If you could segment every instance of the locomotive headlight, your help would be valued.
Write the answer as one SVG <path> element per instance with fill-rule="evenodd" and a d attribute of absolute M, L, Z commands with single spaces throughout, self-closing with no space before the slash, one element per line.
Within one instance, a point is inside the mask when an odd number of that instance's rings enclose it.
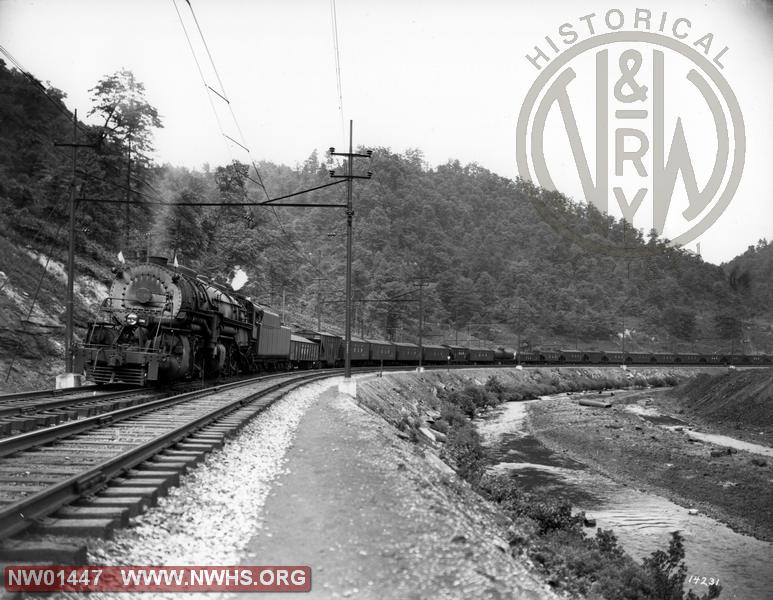
<path fill-rule="evenodd" d="M 126 318 L 126 324 L 132 326 L 136 325 L 138 322 L 138 318 L 137 314 L 133 313 L 129 313 Z"/>

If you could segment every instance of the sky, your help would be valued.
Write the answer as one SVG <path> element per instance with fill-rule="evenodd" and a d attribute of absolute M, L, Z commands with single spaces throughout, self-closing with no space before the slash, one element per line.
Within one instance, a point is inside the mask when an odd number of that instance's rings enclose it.
<path fill-rule="evenodd" d="M 726 46 L 720 71 L 738 101 L 747 136 L 743 175 L 727 209 L 707 231 L 685 246 L 694 250 L 699 241 L 704 259 L 717 263 L 728 260 L 762 238 L 773 239 L 773 168 L 773 68 L 773 8 L 759 0 L 712 0 L 673 2 L 619 1 L 613 4 L 583 1 L 461 0 L 335 0 L 343 112 L 339 105 L 330 0 L 190 0 L 218 73 L 213 72 L 185 0 L 0 0 L 0 42 L 30 73 L 67 93 L 67 104 L 83 115 L 91 108 L 90 90 L 102 76 L 127 67 L 146 85 L 147 98 L 159 111 L 165 126 L 155 136 L 157 161 L 196 168 L 249 158 L 242 148 L 224 139 L 223 132 L 250 148 L 252 158 L 296 166 L 314 151 L 345 147 L 344 124 L 353 119 L 355 145 L 390 148 L 397 153 L 418 147 L 431 168 L 455 158 L 464 164 L 474 162 L 506 178 L 522 175 L 516 163 L 516 125 L 525 98 L 540 73 L 527 58 L 538 46 L 550 54 L 546 35 L 560 45 L 559 26 L 569 22 L 582 40 L 591 37 L 581 17 L 595 12 L 596 33 L 608 32 L 602 15 L 617 8 L 626 20 L 621 30 L 631 29 L 637 7 L 651 10 L 654 23 L 665 10 L 669 26 L 679 17 L 690 19 L 689 35 L 683 42 L 693 45 L 705 32 L 714 34 L 709 59 Z M 710 174 L 718 142 L 706 104 L 684 80 L 685 65 L 669 56 L 666 77 L 666 132 L 672 131 L 681 117 L 701 188 Z M 585 198 L 559 112 L 555 106 L 546 120 L 545 147 L 549 169 L 558 189 L 576 200 Z M 574 105 L 591 165 L 595 134 L 590 130 L 593 114 L 591 54 L 578 58 Z M 186 26 L 206 82 L 228 98 L 240 132 L 226 104 L 204 87 L 181 23 Z M 639 78 L 651 79 L 650 48 L 633 45 L 646 60 Z M 636 188 L 631 164 L 622 176 L 629 200 Z M 634 225 L 648 229 L 646 199 Z M 667 222 L 665 234 L 675 238 L 681 225 L 676 218 Z M 684 202 L 683 185 L 677 182 L 675 202 Z M 618 76 L 616 59 L 610 62 L 611 82 Z M 647 155 L 645 166 L 652 170 L 652 157 Z M 612 198 L 611 214 L 620 214 Z"/>

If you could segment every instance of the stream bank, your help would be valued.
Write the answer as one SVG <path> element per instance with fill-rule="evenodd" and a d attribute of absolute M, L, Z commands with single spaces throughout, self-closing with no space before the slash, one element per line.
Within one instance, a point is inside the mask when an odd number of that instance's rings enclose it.
<path fill-rule="evenodd" d="M 718 579 L 723 588 L 721 599 L 754 600 L 766 597 L 773 586 L 773 574 L 768 566 L 773 562 L 773 544 L 737 532 L 707 515 L 711 505 L 705 501 L 699 511 L 682 498 L 682 505 L 669 501 L 665 492 L 645 482 L 653 474 L 646 470 L 645 461 L 635 462 L 631 458 L 638 450 L 645 456 L 652 453 L 657 445 L 675 445 L 676 449 L 661 466 L 680 481 L 679 473 L 685 466 L 679 460 L 679 438 L 697 439 L 698 434 L 674 416 L 659 414 L 652 406 L 648 392 L 616 392 L 605 397 L 614 404 L 607 409 L 578 406 L 579 395 L 562 395 L 525 402 L 514 402 L 497 407 L 478 425 L 492 462 L 491 471 L 511 476 L 524 490 L 542 496 L 568 500 L 598 527 L 613 530 L 622 547 L 634 558 L 641 559 L 664 546 L 671 531 L 680 531 L 684 539 L 688 571 L 687 586 L 699 593 L 707 591 L 707 583 Z M 573 429 L 571 451 L 563 443 L 567 428 Z M 626 424 L 631 419 L 630 429 L 638 439 L 625 434 Z M 714 496 L 721 497 L 726 487 L 720 487 Z M 599 427 L 587 427 L 586 418 Z M 722 455 L 732 459 L 742 453 Z M 648 464 L 650 471 L 656 470 L 656 465 Z M 598 400 L 598 393 L 589 397 Z"/>

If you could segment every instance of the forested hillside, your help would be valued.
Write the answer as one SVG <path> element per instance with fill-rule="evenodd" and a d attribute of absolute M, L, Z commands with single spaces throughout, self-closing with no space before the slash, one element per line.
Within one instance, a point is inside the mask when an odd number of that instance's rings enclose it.
<path fill-rule="evenodd" d="M 425 343 L 473 339 L 514 347 L 517 339 L 535 346 L 617 347 L 625 330 L 627 349 L 739 350 L 773 352 L 770 341 L 771 245 L 761 244 L 722 268 L 708 263 L 556 194 L 498 176 L 475 164 L 462 165 L 454 161 L 430 169 L 417 149 L 400 154 L 376 147 L 371 164 L 360 166 L 374 172 L 372 179 L 355 181 L 354 294 L 357 305 L 356 331 L 372 337 L 415 340 L 418 327 L 418 282 L 424 282 Z M 281 310 L 283 293 L 287 323 L 314 325 L 319 298 L 325 328 L 342 326 L 345 220 L 343 209 L 221 206 L 171 206 L 177 202 L 255 202 L 267 199 L 252 168 L 237 163 L 194 170 L 151 162 L 152 131 L 164 121 L 148 104 L 121 112 L 121 86 L 129 86 L 142 97 L 142 85 L 123 71 L 94 85 L 94 112 L 107 127 L 80 125 L 79 141 L 96 145 L 79 151 L 77 179 L 77 267 L 81 276 L 107 282 L 120 250 L 130 262 L 152 254 L 173 257 L 207 275 L 227 279 L 238 264 L 250 278 L 242 292 Z M 9 333 L 6 352 L 30 339 L 22 326 L 42 268 L 31 251 L 65 261 L 67 204 L 71 174 L 71 149 L 53 146 L 72 137 L 72 123 L 60 91 L 38 84 L 3 65 L 0 69 L 0 230 L 5 248 L 0 298 L 5 312 L 0 328 Z M 269 196 L 275 197 L 331 182 L 327 158 L 313 152 L 303 164 L 288 166 L 263 163 L 257 165 Z M 577 246 L 553 231 L 534 209 L 534 201 L 549 203 L 578 231 L 599 237 L 599 223 L 605 237 L 650 250 L 636 259 L 615 258 Z M 63 282 L 50 278 L 43 285 L 39 301 L 54 314 L 64 305 Z M 344 201 L 346 186 L 340 185 L 293 198 L 298 201 L 321 202 Z M 83 327 L 93 307 L 80 306 L 76 325 Z M 60 338 L 63 333 L 55 321 L 49 335 Z"/>
<path fill-rule="evenodd" d="M 752 311 L 762 313 L 770 313 L 773 302 L 773 243 L 761 239 L 756 245 L 750 245 L 744 253 L 723 266 L 728 278 L 730 286 L 744 298 L 744 303 L 748 305 Z"/>

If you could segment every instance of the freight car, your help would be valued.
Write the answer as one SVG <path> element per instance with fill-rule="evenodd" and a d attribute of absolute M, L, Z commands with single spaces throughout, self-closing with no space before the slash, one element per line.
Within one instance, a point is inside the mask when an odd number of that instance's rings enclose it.
<path fill-rule="evenodd" d="M 296 334 L 292 334 L 290 345 L 290 361 L 291 365 L 296 366 L 300 369 L 309 369 L 320 367 L 319 354 L 319 346 L 314 342 Z"/>
<path fill-rule="evenodd" d="M 292 332 L 282 324 L 277 314 L 226 287 L 181 266 L 170 266 L 165 258 L 151 258 L 148 263 L 116 269 L 109 295 L 102 304 L 97 321 L 90 324 L 85 342 L 75 353 L 75 368 L 97 383 L 120 382 L 142 385 L 186 379 L 203 378 L 276 370 L 338 367 L 344 365 L 344 340 L 337 334 L 308 330 Z M 418 365 L 420 361 L 424 365 L 503 364 L 549 365 L 574 364 L 695 364 L 771 365 L 771 357 L 766 355 L 628 352 L 539 349 L 514 353 L 500 347 L 495 350 L 451 345 L 418 345 L 352 337 L 350 349 L 352 365 Z"/>
<path fill-rule="evenodd" d="M 773 362 L 770 356 L 761 354 L 747 355 L 681 353 L 651 353 L 615 351 L 541 350 L 522 351 L 516 355 L 501 348 L 494 352 L 496 364 L 505 364 L 548 365 L 555 364 L 636 365 L 659 364 L 680 365 L 707 365 L 711 364 L 728 365 L 769 365 Z"/>
<path fill-rule="evenodd" d="M 318 332 L 306 329 L 297 331 L 296 334 L 304 337 L 317 344 L 319 351 L 319 356 L 320 366 L 332 368 L 338 366 L 343 363 L 344 358 L 343 349 L 344 341 L 341 337 L 331 333 L 323 332 Z"/>

